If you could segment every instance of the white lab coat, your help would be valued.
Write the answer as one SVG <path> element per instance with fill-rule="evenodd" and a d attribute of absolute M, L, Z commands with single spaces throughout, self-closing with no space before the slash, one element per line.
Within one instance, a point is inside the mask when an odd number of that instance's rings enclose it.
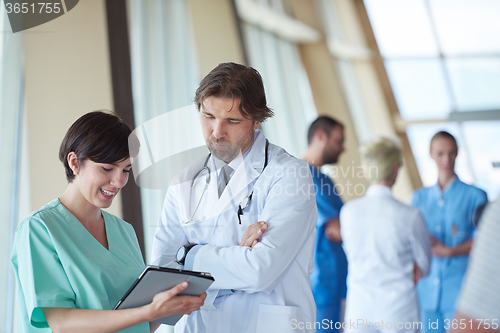
<path fill-rule="evenodd" d="M 347 291 L 345 320 L 350 326 L 344 332 L 415 332 L 420 319 L 418 311 L 418 301 L 413 276 L 415 262 L 424 276 L 428 275 L 431 261 L 430 240 L 425 223 L 418 209 L 404 204 L 393 198 L 390 187 L 379 185 L 371 185 L 363 197 L 353 200 L 344 205 L 340 213 L 341 235 L 348 260 Z"/>
<path fill-rule="evenodd" d="M 249 153 L 234 173 L 219 200 L 217 192 L 217 177 L 212 162 L 208 162 L 212 173 L 210 182 L 193 219 L 198 222 L 183 223 L 189 219 L 199 201 L 205 182 L 205 176 L 197 178 L 191 195 L 191 183 L 195 174 L 203 167 L 206 157 L 185 169 L 169 187 L 153 245 L 153 258 L 173 258 L 180 245 L 191 243 L 204 245 L 196 254 L 192 270 L 210 272 L 215 279 L 202 309 L 182 318 L 176 327 L 176 332 L 259 332 L 314 332 L 314 329 L 305 329 L 307 323 L 314 323 L 316 310 L 309 279 L 313 266 L 313 254 L 317 213 L 313 183 L 307 163 L 291 156 L 281 148 L 269 143 L 268 164 L 263 172 L 266 140 L 261 131 L 256 131 L 257 137 Z M 264 233 L 260 242 L 253 248 L 238 246 L 248 225 L 265 220 L 269 227 Z M 248 207 L 244 209 L 240 225 L 237 216 L 238 204 L 248 197 L 253 190 L 253 196 Z M 234 289 L 233 294 L 216 297 L 220 290 Z M 193 201 L 189 212 L 189 197 Z"/>

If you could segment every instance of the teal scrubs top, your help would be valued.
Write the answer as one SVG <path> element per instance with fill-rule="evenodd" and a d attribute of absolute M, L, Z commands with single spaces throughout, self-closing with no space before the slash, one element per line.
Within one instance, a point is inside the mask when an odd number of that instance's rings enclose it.
<path fill-rule="evenodd" d="M 104 211 L 101 212 L 104 218 L 109 250 L 102 246 L 71 213 L 56 199 L 33 213 L 26 219 L 20 223 L 16 231 L 13 251 L 12 262 L 18 285 L 17 304 L 18 332 L 51 332 L 42 310 L 43 307 L 55 307 L 111 310 L 134 282 L 145 267 L 135 232 L 131 225 Z M 149 332 L 149 323 L 143 323 L 120 332 Z"/>
<path fill-rule="evenodd" d="M 416 191 L 413 196 L 412 205 L 419 208 L 424 217 L 429 232 L 447 247 L 454 247 L 472 238 L 475 228 L 473 224 L 473 215 L 476 209 L 487 200 L 486 193 L 480 189 L 462 182 L 457 177 L 449 186 L 442 191 L 438 184 L 431 187 L 423 188 Z M 434 256 L 432 258 L 430 274 L 419 281 L 417 288 L 421 310 L 428 312 L 453 313 L 467 265 L 469 256 L 448 257 L 442 258 Z"/>

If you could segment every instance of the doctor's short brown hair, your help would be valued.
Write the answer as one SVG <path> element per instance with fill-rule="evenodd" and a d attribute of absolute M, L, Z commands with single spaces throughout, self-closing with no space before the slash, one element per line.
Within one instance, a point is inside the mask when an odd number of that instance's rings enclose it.
<path fill-rule="evenodd" d="M 205 98 L 212 97 L 233 99 L 240 97 L 240 102 L 239 109 L 243 117 L 260 123 L 273 116 L 273 112 L 267 105 L 267 103 L 262 78 L 258 71 L 253 68 L 231 62 L 218 64 L 208 75 L 204 77 L 196 91 L 195 98 L 195 103 L 199 111 L 200 111 Z"/>

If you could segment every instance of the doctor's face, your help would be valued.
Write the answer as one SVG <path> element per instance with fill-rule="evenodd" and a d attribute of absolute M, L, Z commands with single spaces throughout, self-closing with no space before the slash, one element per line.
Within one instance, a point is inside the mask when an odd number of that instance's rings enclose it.
<path fill-rule="evenodd" d="M 254 132 L 258 127 L 259 123 L 250 119 L 243 117 L 239 110 L 240 98 L 236 97 L 234 99 L 210 96 L 204 99 L 201 107 L 200 114 L 202 131 L 208 147 L 211 153 L 217 158 L 227 163 L 244 153 L 251 147 L 254 139 Z"/>
<path fill-rule="evenodd" d="M 436 138 L 431 142 L 431 146 L 430 151 L 431 157 L 436 163 L 439 173 L 449 175 L 454 174 L 454 170 L 455 162 L 457 155 L 457 147 L 454 141 L 446 138 Z"/>

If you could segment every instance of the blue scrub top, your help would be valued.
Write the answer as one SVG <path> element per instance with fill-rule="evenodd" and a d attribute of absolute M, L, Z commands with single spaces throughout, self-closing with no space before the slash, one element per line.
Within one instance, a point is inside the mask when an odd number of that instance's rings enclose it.
<path fill-rule="evenodd" d="M 316 304 L 319 306 L 325 306 L 338 304 L 340 300 L 346 297 L 347 258 L 343 249 L 340 243 L 329 241 L 326 237 L 324 231 L 324 225 L 328 220 L 338 218 L 343 203 L 331 179 L 323 173 L 317 168 L 310 166 L 315 189 L 316 199 L 318 210 L 317 230 L 314 255 L 314 269 L 310 278 L 312 290 Z"/>
<path fill-rule="evenodd" d="M 429 232 L 447 247 L 454 247 L 472 238 L 474 233 L 473 216 L 475 210 L 487 200 L 486 193 L 480 189 L 462 182 L 457 177 L 443 192 L 438 184 L 417 190 L 413 195 L 412 205 L 419 208 L 424 217 Z M 430 275 L 421 279 L 417 286 L 418 295 L 421 309 L 426 311 L 453 312 L 455 308 L 455 303 L 458 296 L 466 269 L 469 255 L 443 258 L 432 256 Z"/>

